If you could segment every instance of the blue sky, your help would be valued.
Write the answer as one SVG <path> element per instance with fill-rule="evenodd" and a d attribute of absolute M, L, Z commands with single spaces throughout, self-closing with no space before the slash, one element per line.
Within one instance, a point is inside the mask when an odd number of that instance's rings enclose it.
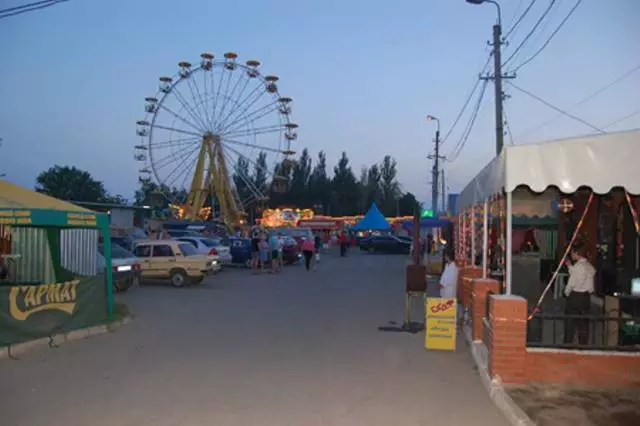
<path fill-rule="evenodd" d="M 135 121 L 143 117 L 143 98 L 154 93 L 159 75 L 174 74 L 179 60 L 197 61 L 201 52 L 238 52 L 241 60 L 260 59 L 263 71 L 279 75 L 281 93 L 294 98 L 293 117 L 299 125 L 298 151 L 306 147 L 314 154 L 323 148 L 333 166 L 343 149 L 347 151 L 355 172 L 389 154 L 397 158 L 401 185 L 423 200 L 429 199 L 430 163 L 426 158 L 436 126 L 423 120 L 427 113 L 441 118 L 443 133 L 450 127 L 490 49 L 487 45 L 496 11 L 492 5 L 473 6 L 461 0 L 347 1 L 240 0 L 224 2 L 197 0 L 73 0 L 41 11 L 0 20 L 3 65 L 0 75 L 0 172 L 16 183 L 33 186 L 37 173 L 55 164 L 76 165 L 103 181 L 109 191 L 131 197 L 137 186 L 138 164 L 134 161 Z M 519 71 L 516 84 L 565 109 L 640 63 L 640 2 L 636 0 L 586 0 L 541 56 Z M 558 114 L 507 86 L 506 112 L 516 144 L 589 133 L 590 129 L 565 117 L 521 139 L 524 133 Z M 446 164 L 449 190 L 456 192 L 494 155 L 493 89 L 489 87 L 475 128 L 456 162 Z M 571 111 L 599 127 L 640 109 L 640 71 L 591 101 Z M 537 49 L 573 5 L 574 0 L 558 0 L 548 22 L 512 62 L 519 64 Z M 505 49 L 506 57 L 530 29 L 550 0 L 539 0 Z M 525 0 L 502 0 L 505 31 L 529 2 Z M 443 148 L 445 155 L 453 149 L 466 122 L 466 115 Z M 610 129 L 640 128 L 640 113 Z M 24 3 L 29 0 L 1 0 L 0 8 Z"/>

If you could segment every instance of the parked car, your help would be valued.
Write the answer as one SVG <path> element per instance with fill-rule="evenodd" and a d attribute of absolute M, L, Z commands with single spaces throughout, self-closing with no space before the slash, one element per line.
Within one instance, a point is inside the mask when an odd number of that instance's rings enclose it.
<path fill-rule="evenodd" d="M 132 252 L 135 240 L 133 237 L 129 236 L 113 236 L 110 238 L 112 245 L 116 244 L 128 251 Z"/>
<path fill-rule="evenodd" d="M 193 230 L 175 229 L 164 229 L 163 232 L 169 234 L 171 238 L 193 237 L 203 237 L 203 235 L 202 234 L 198 232 Z"/>
<path fill-rule="evenodd" d="M 309 238 L 313 239 L 314 237 L 312 230 L 309 228 L 279 228 L 273 231 L 284 236 L 293 238 L 297 243 L 300 247 L 302 244 L 302 238 Z"/>
<path fill-rule="evenodd" d="M 133 286 L 139 284 L 141 267 L 138 258 L 131 252 L 116 244 L 111 244 L 112 270 L 112 278 L 113 286 L 116 291 L 124 292 Z M 101 242 L 98 247 L 98 270 L 105 273 L 106 261 L 104 255 L 104 246 Z"/>
<path fill-rule="evenodd" d="M 216 237 L 211 238 L 203 237 L 190 237 L 184 237 L 174 238 L 174 239 L 192 244 L 197 249 L 198 253 L 212 257 L 217 256 L 223 266 L 228 265 L 232 263 L 232 257 L 229 246 L 224 244 L 224 239 Z"/>
<path fill-rule="evenodd" d="M 379 235 L 377 236 L 372 236 L 360 242 L 360 249 L 364 251 L 387 253 L 396 253 L 409 254 L 411 249 L 411 243 L 391 235 Z"/>
<path fill-rule="evenodd" d="M 251 239 L 247 238 L 239 237 L 229 237 L 228 239 L 230 248 L 230 252 L 232 257 L 232 264 L 237 265 L 243 265 L 249 268 L 251 267 Z"/>
<path fill-rule="evenodd" d="M 299 261 L 302 257 L 301 246 L 293 237 L 283 236 L 281 239 L 283 246 L 283 263 L 288 265 L 293 264 Z"/>
<path fill-rule="evenodd" d="M 219 261 L 198 253 L 195 247 L 189 243 L 176 240 L 150 240 L 136 242 L 135 254 L 140 260 L 142 279 L 169 279 L 173 287 L 182 287 L 189 283 L 201 283 L 207 275 L 220 271 L 221 266 Z"/>

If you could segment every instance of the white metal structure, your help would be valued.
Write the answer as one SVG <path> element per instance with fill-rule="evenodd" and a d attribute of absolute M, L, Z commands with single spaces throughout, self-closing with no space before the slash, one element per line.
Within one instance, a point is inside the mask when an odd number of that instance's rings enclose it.
<path fill-rule="evenodd" d="M 614 187 L 624 187 L 629 194 L 640 195 L 640 173 L 637 168 L 640 157 L 640 128 L 629 131 L 592 135 L 534 144 L 506 146 L 499 157 L 494 158 L 463 190 L 456 200 L 456 211 L 461 212 L 474 205 L 484 204 L 489 198 L 504 191 L 506 195 L 506 267 L 505 288 L 506 294 L 511 294 L 511 251 L 513 202 L 514 194 L 519 186 L 525 186 L 537 193 L 543 193 L 547 188 L 554 187 L 560 192 L 567 194 L 573 193 L 581 187 L 588 187 L 597 194 L 606 194 Z M 486 261 L 486 250 L 483 252 L 483 265 Z"/>

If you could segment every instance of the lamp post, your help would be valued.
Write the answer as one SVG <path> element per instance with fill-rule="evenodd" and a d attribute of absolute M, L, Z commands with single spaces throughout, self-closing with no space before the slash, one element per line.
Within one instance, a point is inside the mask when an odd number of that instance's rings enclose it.
<path fill-rule="evenodd" d="M 434 215 L 437 214 L 438 196 L 439 163 L 439 159 L 441 158 L 439 154 L 440 138 L 440 120 L 436 117 L 432 115 L 427 115 L 426 117 L 427 121 L 435 121 L 437 126 L 435 141 L 434 154 L 427 157 L 434 160 L 434 164 L 432 174 L 433 175 L 432 182 L 432 208 Z"/>
<path fill-rule="evenodd" d="M 497 12 L 497 23 L 493 27 L 493 40 L 494 74 L 493 78 L 494 82 L 495 96 L 495 111 L 496 133 L 496 156 L 500 155 L 504 144 L 503 113 L 502 73 L 501 54 L 501 46 L 502 42 L 501 37 L 501 9 L 499 3 L 494 0 L 466 0 L 467 3 L 478 5 L 485 3 L 490 3 L 496 6 Z M 490 79 L 491 77 L 480 77 L 483 79 Z"/>

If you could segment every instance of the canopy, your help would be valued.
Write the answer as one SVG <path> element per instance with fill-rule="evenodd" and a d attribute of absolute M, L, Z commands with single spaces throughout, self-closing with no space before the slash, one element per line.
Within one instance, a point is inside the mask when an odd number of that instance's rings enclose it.
<path fill-rule="evenodd" d="M 456 211 L 481 203 L 501 191 L 512 192 L 519 186 L 525 185 L 535 192 L 543 192 L 549 187 L 556 187 L 562 193 L 569 194 L 584 186 L 590 187 L 595 193 L 605 194 L 615 187 L 623 187 L 630 193 L 635 195 L 640 194 L 640 181 L 637 170 L 640 153 L 640 128 L 627 131 L 592 135 L 535 144 L 508 146 L 504 148 L 500 156 L 493 159 L 463 190 L 456 201 Z"/>
<path fill-rule="evenodd" d="M 10 225 L 76 227 L 93 228 L 101 227 L 106 229 L 109 225 L 108 216 L 78 206 L 25 188 L 4 180 L 0 180 L 0 224 Z"/>
<path fill-rule="evenodd" d="M 428 217 L 420 219 L 420 228 L 438 228 L 446 226 L 451 223 L 448 219 L 434 218 Z M 402 223 L 403 228 L 409 230 L 413 229 L 414 221 L 409 220 Z"/>
<path fill-rule="evenodd" d="M 375 203 L 373 203 L 363 218 L 354 225 L 353 230 L 387 230 L 391 229 L 391 225 L 385 218 L 380 211 Z"/>

